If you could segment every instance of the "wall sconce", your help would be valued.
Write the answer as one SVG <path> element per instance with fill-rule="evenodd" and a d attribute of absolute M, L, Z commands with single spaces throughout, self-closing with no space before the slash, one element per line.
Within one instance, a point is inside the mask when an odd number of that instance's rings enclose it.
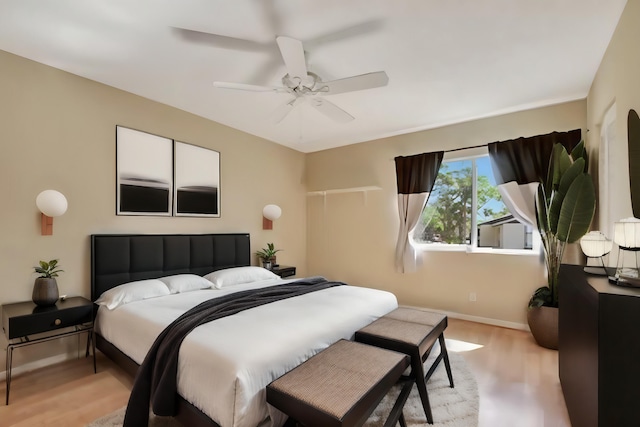
<path fill-rule="evenodd" d="M 591 258 L 599 258 L 601 262 L 602 266 L 585 266 L 584 271 L 591 274 L 606 275 L 608 274 L 602 257 L 610 253 L 613 245 L 612 241 L 607 239 L 603 233 L 599 231 L 591 231 L 583 236 L 580 240 L 580 245 L 582 250 L 586 257 Z"/>
<path fill-rule="evenodd" d="M 53 235 L 53 217 L 61 216 L 66 212 L 68 205 L 67 200 L 63 194 L 54 190 L 46 190 L 37 195 L 36 204 L 41 213 L 41 235 Z"/>
<path fill-rule="evenodd" d="M 618 255 L 618 259 L 616 265 L 616 278 L 620 278 L 620 275 L 637 278 L 638 276 L 638 261 L 637 252 L 640 251 L 640 219 L 634 218 L 626 218 L 614 223 L 614 242 L 619 246 Z M 624 259 L 620 251 L 627 251 L 636 252 L 636 264 L 635 268 L 624 268 Z"/>
<path fill-rule="evenodd" d="M 272 204 L 268 204 L 263 209 L 263 230 L 269 230 L 273 229 L 273 221 L 277 219 L 281 216 L 282 212 L 281 208 L 279 206 Z"/>

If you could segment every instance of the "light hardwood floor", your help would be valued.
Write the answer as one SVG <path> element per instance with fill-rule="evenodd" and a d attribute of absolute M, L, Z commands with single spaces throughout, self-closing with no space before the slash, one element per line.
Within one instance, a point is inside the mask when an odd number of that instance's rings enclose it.
<path fill-rule="evenodd" d="M 570 425 L 558 378 L 558 352 L 538 347 L 528 332 L 520 331 L 453 319 L 449 319 L 449 326 L 445 333 L 450 351 L 461 351 L 476 376 L 480 394 L 480 427 L 566 427 Z M 17 426 L 41 426 L 80 427 L 125 405 L 133 379 L 117 367 L 102 354 L 98 352 L 98 374 L 94 375 L 91 359 L 72 360 L 14 377 L 12 382 L 10 406 L 4 406 L 4 391 L 0 408 L 0 427 Z M 0 381 L 3 391 L 5 383 Z"/>

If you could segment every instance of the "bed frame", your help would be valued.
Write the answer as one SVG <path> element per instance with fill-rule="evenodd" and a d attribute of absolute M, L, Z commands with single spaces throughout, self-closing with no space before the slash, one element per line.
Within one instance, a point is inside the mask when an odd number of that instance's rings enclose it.
<path fill-rule="evenodd" d="M 233 267 L 251 265 L 250 236 L 244 232 L 236 234 L 194 234 L 172 235 L 104 235 L 91 235 L 91 297 L 93 302 L 105 291 L 121 284 L 133 281 L 187 273 L 203 275 L 213 271 Z M 180 395 L 176 395 L 177 409 L 176 419 L 185 426 L 204 427 L 221 427 Z M 134 377 L 139 365 L 96 332 L 95 336 L 97 348 Z"/>

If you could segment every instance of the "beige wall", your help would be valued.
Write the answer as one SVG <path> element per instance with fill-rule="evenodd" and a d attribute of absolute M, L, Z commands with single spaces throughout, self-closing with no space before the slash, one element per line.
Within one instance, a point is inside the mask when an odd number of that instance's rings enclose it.
<path fill-rule="evenodd" d="M 40 259 L 60 258 L 65 273 L 59 279 L 61 293 L 89 296 L 89 235 L 93 233 L 131 233 L 250 232 L 254 251 L 270 240 L 286 250 L 278 255 L 279 262 L 298 266 L 300 275 L 320 274 L 354 284 L 390 290 L 397 295 L 401 303 L 435 308 L 506 322 L 525 324 L 525 307 L 532 290 L 544 283 L 542 263 L 536 256 L 496 255 L 441 252 L 424 253 L 424 264 L 416 274 L 396 274 L 392 263 L 398 225 L 393 157 L 429 151 L 472 146 L 488 142 L 575 128 L 590 129 L 587 140 L 592 158 L 592 170 L 596 175 L 600 126 L 605 109 L 616 100 L 618 141 L 616 164 L 611 166 L 615 201 L 620 217 L 631 216 L 626 159 L 626 116 L 630 107 L 640 110 L 640 50 L 636 49 L 640 34 L 640 1 L 629 1 L 586 100 L 424 131 L 305 155 L 178 110 L 0 51 L 0 143 L 3 147 L 0 164 L 3 199 L 0 252 L 0 303 L 30 299 L 33 281 L 32 267 Z M 222 217 L 218 219 L 131 217 L 115 216 L 115 124 L 143 130 L 220 151 L 222 164 Z M 53 237 L 40 236 L 35 196 L 47 187 L 61 190 L 69 200 L 69 211 L 55 222 Z M 75 349 L 74 339 L 16 352 L 15 364 Z M 261 208 L 268 203 L 278 203 L 284 210 L 273 231 L 261 231 Z M 376 185 L 380 190 L 318 196 L 305 193 L 315 191 Z M 468 302 L 468 292 L 477 292 L 477 303 Z"/>
<path fill-rule="evenodd" d="M 630 108 L 640 112 L 640 49 L 637 44 L 640 39 L 640 1 L 634 0 L 628 2 L 593 82 L 588 96 L 587 123 L 589 132 L 587 141 L 593 165 L 597 168 L 600 151 L 600 131 L 605 112 L 615 101 L 616 108 L 616 143 L 611 149 L 609 169 L 608 177 L 600 177 L 598 184 L 610 189 L 611 216 L 610 221 L 633 216 L 631 206 L 629 186 L 628 159 L 627 116 Z M 610 261 L 615 265 L 615 250 Z M 598 217 L 598 224 L 601 228 L 605 226 Z"/>
<path fill-rule="evenodd" d="M 205 233 L 250 232 L 253 252 L 271 241 L 285 251 L 278 254 L 279 262 L 298 266 L 300 276 L 306 274 L 306 192 L 303 181 L 304 154 L 173 108 L 0 51 L 0 185 L 2 189 L 2 220 L 0 224 L 0 303 L 30 300 L 35 276 L 32 268 L 38 261 L 59 258 L 64 271 L 58 279 L 60 294 L 90 296 L 89 234 L 97 233 Z M 221 153 L 221 219 L 115 216 L 115 125 L 126 126 L 216 150 Z M 34 198 L 41 191 L 49 188 L 59 190 L 68 197 L 69 209 L 65 215 L 54 220 L 54 236 L 41 236 L 39 217 Z M 262 207 L 270 202 L 282 206 L 283 214 L 271 231 L 262 231 Z M 16 351 L 15 361 L 18 365 L 29 359 L 29 353 L 45 352 L 44 357 L 65 350 L 58 342 L 46 350 L 36 350 L 36 346 Z M 74 349 L 75 339 L 68 344 Z"/>
<path fill-rule="evenodd" d="M 423 255 L 424 264 L 416 274 L 400 274 L 395 272 L 393 260 L 399 222 L 397 210 L 394 157 L 432 151 L 468 147 L 495 141 L 586 127 L 586 101 L 577 101 L 569 103 L 491 118 L 309 154 L 306 159 L 308 189 L 315 191 L 354 187 L 379 186 L 381 190 L 308 196 L 308 265 L 310 273 L 323 275 L 359 285 L 389 290 L 396 294 L 400 303 L 438 309 L 515 324 L 526 324 L 526 307 L 532 291 L 545 284 L 544 269 L 539 257 L 534 255 L 504 255 L 450 252 L 428 252 Z M 469 302 L 469 292 L 477 293 L 477 302 Z"/>

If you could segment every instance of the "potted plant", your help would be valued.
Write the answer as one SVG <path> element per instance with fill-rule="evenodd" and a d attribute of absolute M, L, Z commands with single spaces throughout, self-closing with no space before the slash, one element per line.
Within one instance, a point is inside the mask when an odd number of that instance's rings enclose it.
<path fill-rule="evenodd" d="M 58 260 L 55 259 L 48 262 L 44 261 L 39 261 L 39 266 L 34 267 L 35 272 L 41 275 L 35 280 L 32 296 L 32 299 L 35 304 L 39 306 L 50 306 L 56 304 L 59 296 L 57 284 L 55 277 L 58 277 L 58 273 L 63 272 L 63 270 L 59 269 Z"/>
<path fill-rule="evenodd" d="M 276 253 L 282 250 L 280 249 L 275 249 L 274 243 L 267 243 L 267 248 L 264 248 L 254 253 L 261 259 L 262 265 L 264 268 L 271 269 L 276 261 Z"/>
<path fill-rule="evenodd" d="M 569 155 L 562 144 L 555 144 L 552 151 L 547 179 L 538 186 L 536 201 L 537 224 L 542 240 L 548 280 L 547 285 L 537 289 L 529 301 L 528 321 L 532 334 L 540 346 L 557 349 L 558 320 L 558 275 L 566 245 L 577 241 L 588 231 L 595 212 L 595 191 L 592 179 L 588 173 L 588 157 L 582 140 Z"/>

